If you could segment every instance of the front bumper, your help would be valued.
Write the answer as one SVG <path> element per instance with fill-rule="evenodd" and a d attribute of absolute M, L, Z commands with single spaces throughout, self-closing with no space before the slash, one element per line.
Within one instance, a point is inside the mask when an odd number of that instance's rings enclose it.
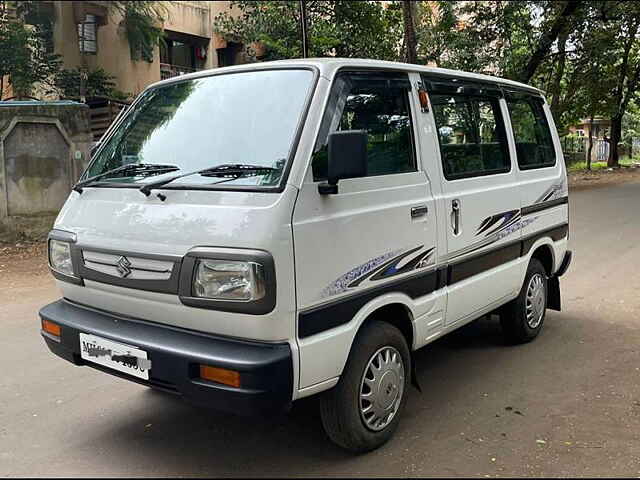
<path fill-rule="evenodd" d="M 262 415 L 276 414 L 287 410 L 291 406 L 293 386 L 293 371 L 291 351 L 288 343 L 272 344 L 228 339 L 118 316 L 78 305 L 62 299 L 43 307 L 39 312 L 40 318 L 60 324 L 61 332 L 59 341 L 42 332 L 50 351 L 75 365 L 86 365 L 129 380 L 179 395 L 189 402 L 227 412 L 245 415 L 257 414 Z M 97 335 L 113 341 L 135 346 L 147 352 L 152 364 L 149 381 L 141 379 L 81 359 L 79 332 Z M 240 371 L 242 387 L 236 388 L 201 379 L 198 375 L 200 364 Z"/>

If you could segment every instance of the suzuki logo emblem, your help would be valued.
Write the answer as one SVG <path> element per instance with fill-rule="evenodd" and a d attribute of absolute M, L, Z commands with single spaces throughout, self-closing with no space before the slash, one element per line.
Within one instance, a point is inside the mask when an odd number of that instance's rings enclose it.
<path fill-rule="evenodd" d="M 116 268 L 122 278 L 124 278 L 131 274 L 131 265 L 130 261 L 124 256 L 122 256 L 117 260 L 116 264 Z"/>

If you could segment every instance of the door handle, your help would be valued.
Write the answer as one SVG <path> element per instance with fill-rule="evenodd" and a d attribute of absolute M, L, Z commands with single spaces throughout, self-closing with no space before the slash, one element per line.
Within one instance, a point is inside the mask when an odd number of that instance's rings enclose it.
<path fill-rule="evenodd" d="M 460 201 L 457 199 L 453 199 L 451 205 L 452 210 L 451 213 L 451 224 L 454 236 L 460 234 Z"/>
<path fill-rule="evenodd" d="M 428 211 L 428 207 L 425 205 L 420 205 L 411 208 L 411 218 L 418 218 L 427 215 Z"/>

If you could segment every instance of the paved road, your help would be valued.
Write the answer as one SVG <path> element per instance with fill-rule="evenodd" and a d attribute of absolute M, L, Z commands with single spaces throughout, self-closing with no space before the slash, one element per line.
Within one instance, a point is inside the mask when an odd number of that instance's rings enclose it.
<path fill-rule="evenodd" d="M 549 312 L 542 335 L 533 343 L 516 347 L 503 345 L 496 322 L 483 319 L 417 353 L 418 374 L 424 393 L 413 390 L 395 440 L 378 451 L 362 456 L 350 456 L 326 441 L 312 399 L 296 406 L 289 418 L 269 421 L 244 420 L 192 408 L 178 400 L 86 368 L 74 367 L 50 355 L 38 335 L 37 307 L 58 297 L 52 282 L 45 274 L 27 276 L 12 282 L 0 303 L 0 475 L 154 476 L 175 475 L 286 476 L 290 475 L 505 476 L 640 476 L 640 267 L 640 182 L 574 192 L 571 197 L 571 243 L 576 256 L 571 271 L 563 278 L 564 312 Z"/>

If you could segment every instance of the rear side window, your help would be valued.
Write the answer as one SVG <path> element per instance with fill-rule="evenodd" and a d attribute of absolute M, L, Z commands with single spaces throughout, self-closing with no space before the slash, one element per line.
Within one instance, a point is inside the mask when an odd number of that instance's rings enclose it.
<path fill-rule="evenodd" d="M 437 129 L 445 179 L 449 180 L 508 172 L 511 168 L 504 126 L 500 111 L 499 98 L 472 96 L 457 94 L 432 94 L 431 101 Z"/>
<path fill-rule="evenodd" d="M 554 166 L 556 161 L 556 156 L 551 133 L 543 107 L 542 99 L 536 97 L 524 96 L 511 96 L 506 99 L 510 115 L 515 140 L 518 163 L 520 169 L 530 169 Z"/>
<path fill-rule="evenodd" d="M 326 180 L 327 176 L 327 147 L 329 134 L 336 131 L 351 130 L 365 130 L 368 134 L 367 152 L 368 160 L 368 176 L 394 174 L 415 171 L 416 167 L 410 107 L 408 92 L 410 87 L 407 74 L 379 72 L 346 72 L 338 75 L 334 83 L 327 108 L 321 126 L 317 142 L 312 159 L 314 181 Z"/>

